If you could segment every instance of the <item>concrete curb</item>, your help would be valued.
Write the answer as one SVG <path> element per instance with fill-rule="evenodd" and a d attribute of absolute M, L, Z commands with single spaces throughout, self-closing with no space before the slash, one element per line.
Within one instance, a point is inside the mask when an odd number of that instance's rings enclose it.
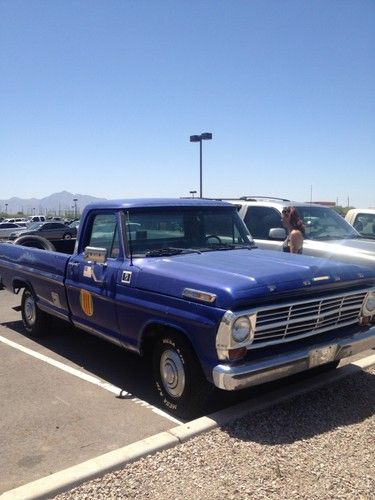
<path fill-rule="evenodd" d="M 234 420 L 255 412 L 268 408 L 314 390 L 375 365 L 375 354 L 338 369 L 300 382 L 295 383 L 257 398 L 256 402 L 252 401 L 243 402 L 229 408 L 178 426 L 132 444 L 105 454 L 6 492 L 0 495 L 0 500 L 25 500 L 48 499 L 58 494 L 71 489 L 87 481 L 104 475 L 148 455 L 173 447 L 190 439 L 202 433 L 225 425 Z"/>

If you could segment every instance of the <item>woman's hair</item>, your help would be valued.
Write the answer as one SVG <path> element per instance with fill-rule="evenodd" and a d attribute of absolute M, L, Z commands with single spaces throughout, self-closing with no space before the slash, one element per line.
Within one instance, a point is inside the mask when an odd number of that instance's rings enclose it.
<path fill-rule="evenodd" d="M 291 227 L 300 231 L 305 237 L 305 228 L 301 218 L 300 217 L 296 208 L 294 207 L 287 207 L 283 208 L 282 213 L 286 215 L 288 219 L 288 221 Z"/>

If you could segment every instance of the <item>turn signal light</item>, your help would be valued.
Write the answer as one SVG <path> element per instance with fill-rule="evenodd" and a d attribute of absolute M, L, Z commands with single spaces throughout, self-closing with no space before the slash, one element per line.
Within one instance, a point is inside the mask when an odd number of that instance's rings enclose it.
<path fill-rule="evenodd" d="M 230 361 L 233 361 L 241 359 L 245 356 L 247 352 L 247 348 L 245 347 L 241 347 L 237 348 L 228 350 L 228 357 Z"/>

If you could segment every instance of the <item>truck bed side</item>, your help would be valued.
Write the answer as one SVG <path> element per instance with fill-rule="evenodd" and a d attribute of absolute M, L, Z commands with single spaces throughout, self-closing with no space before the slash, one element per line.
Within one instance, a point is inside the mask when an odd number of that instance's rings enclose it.
<path fill-rule="evenodd" d="M 65 284 L 65 274 L 70 255 L 62 253 L 48 251 L 5 243 L 0 243 L 0 283 L 9 291 L 13 292 L 20 288 L 27 286 L 34 292 L 39 308 L 62 319 L 69 320 L 69 308 L 66 295 Z"/>

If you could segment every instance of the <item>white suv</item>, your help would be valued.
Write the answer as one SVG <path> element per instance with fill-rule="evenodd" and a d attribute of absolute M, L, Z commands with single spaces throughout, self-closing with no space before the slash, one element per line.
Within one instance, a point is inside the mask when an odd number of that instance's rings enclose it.
<path fill-rule="evenodd" d="M 257 246 L 264 249 L 281 251 L 283 242 L 287 236 L 281 222 L 281 214 L 284 207 L 294 206 L 303 220 L 306 232 L 303 247 L 303 254 L 365 264 L 375 268 L 375 241 L 368 240 L 362 237 L 347 221 L 331 208 L 321 205 L 297 202 L 279 198 L 249 196 L 238 199 L 227 199 L 223 200 L 238 206 L 240 215 L 247 226 Z"/>
<path fill-rule="evenodd" d="M 361 235 L 366 238 L 375 239 L 375 209 L 351 209 L 346 214 L 345 218 Z"/>

